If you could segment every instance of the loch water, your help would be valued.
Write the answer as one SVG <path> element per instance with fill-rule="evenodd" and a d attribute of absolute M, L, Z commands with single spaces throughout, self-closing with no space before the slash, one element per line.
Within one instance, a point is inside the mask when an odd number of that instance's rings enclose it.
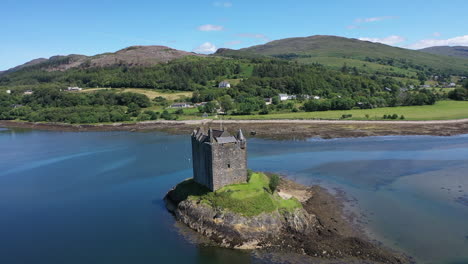
<path fill-rule="evenodd" d="M 223 249 L 193 242 L 166 210 L 162 199 L 168 190 L 182 180 L 192 176 L 190 136 L 170 135 L 157 132 L 53 132 L 29 130 L 0 129 L 0 263 L 14 264 L 19 263 L 114 263 L 267 263 L 274 260 L 262 258 L 255 252 Z M 370 236 L 393 248 L 411 255 L 420 263 L 468 263 L 468 135 L 448 137 L 414 136 L 394 136 L 340 139 L 285 141 L 251 138 L 248 142 L 249 155 L 248 159 L 249 167 L 254 170 L 276 172 L 304 184 L 320 184 L 334 192 L 345 193 L 346 210 L 359 215 L 358 219 Z"/>

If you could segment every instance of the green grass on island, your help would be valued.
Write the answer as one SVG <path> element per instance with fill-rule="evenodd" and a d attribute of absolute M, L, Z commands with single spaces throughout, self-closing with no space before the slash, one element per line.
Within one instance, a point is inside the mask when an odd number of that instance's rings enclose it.
<path fill-rule="evenodd" d="M 270 178 L 262 173 L 251 173 L 247 183 L 228 185 L 212 193 L 204 187 L 196 183 L 191 179 L 185 181 L 177 185 L 175 192 L 176 196 L 182 200 L 186 198 L 196 200 L 211 206 L 220 208 L 247 216 L 254 216 L 263 213 L 269 213 L 278 210 L 283 210 L 290 211 L 303 206 L 296 198 L 284 199 L 275 192 L 272 193 L 269 187 Z"/>

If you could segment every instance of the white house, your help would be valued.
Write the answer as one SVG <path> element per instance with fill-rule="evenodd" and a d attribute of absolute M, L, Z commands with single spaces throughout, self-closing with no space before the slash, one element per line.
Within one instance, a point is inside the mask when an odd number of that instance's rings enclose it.
<path fill-rule="evenodd" d="M 223 81 L 219 83 L 218 87 L 221 88 L 229 88 L 231 87 L 230 83 L 226 81 Z"/>
<path fill-rule="evenodd" d="M 7 95 L 8 94 L 11 94 L 11 90 L 6 90 Z"/>
<path fill-rule="evenodd" d="M 320 96 L 315 96 L 312 98 L 316 100 L 320 99 Z"/>
<path fill-rule="evenodd" d="M 456 87 L 456 84 L 452 82 L 453 83 L 451 83 L 447 86 L 452 87 Z"/>
<path fill-rule="evenodd" d="M 68 87 L 66 91 L 81 91 L 82 89 L 83 88 L 75 87 Z"/>
<path fill-rule="evenodd" d="M 272 98 L 264 98 L 265 104 L 266 105 L 271 105 L 272 103 Z"/>
<path fill-rule="evenodd" d="M 280 94 L 278 95 L 280 100 L 281 101 L 289 100 L 289 96 L 286 94 Z"/>
<path fill-rule="evenodd" d="M 32 95 L 33 93 L 33 91 L 31 90 L 27 90 L 22 94 L 27 95 Z"/>
<path fill-rule="evenodd" d="M 187 108 L 191 107 L 191 105 L 187 103 L 175 103 L 171 105 L 171 108 Z"/>

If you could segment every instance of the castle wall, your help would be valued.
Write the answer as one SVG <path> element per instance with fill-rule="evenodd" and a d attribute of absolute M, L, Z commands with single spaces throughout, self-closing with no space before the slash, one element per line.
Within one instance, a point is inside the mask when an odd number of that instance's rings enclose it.
<path fill-rule="evenodd" d="M 193 169 L 194 181 L 202 185 L 206 186 L 212 190 L 213 190 L 212 175 L 212 154 L 211 145 L 207 143 L 200 142 L 193 137 L 192 138 L 192 149 Z"/>
<path fill-rule="evenodd" d="M 247 147 L 242 149 L 239 142 L 235 143 L 217 144 L 212 144 L 212 156 L 213 190 L 216 190 L 226 185 L 239 183 L 243 183 L 247 181 Z"/>
<path fill-rule="evenodd" d="M 239 183 L 243 183 L 247 181 L 247 150 L 245 139 L 241 141 L 238 140 L 233 142 L 220 143 L 216 142 L 217 139 L 212 138 L 212 142 L 205 136 L 200 136 L 200 134 L 194 133 L 191 138 L 192 144 L 193 177 L 196 182 L 207 187 L 211 190 L 214 191 L 226 185 Z M 230 137 L 221 138 L 225 140 Z"/>

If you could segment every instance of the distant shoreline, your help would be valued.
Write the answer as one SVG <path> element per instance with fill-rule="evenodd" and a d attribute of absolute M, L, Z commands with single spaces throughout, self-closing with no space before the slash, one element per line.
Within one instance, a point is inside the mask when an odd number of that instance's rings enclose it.
<path fill-rule="evenodd" d="M 270 138 L 282 138 L 286 139 L 291 138 L 295 139 L 315 137 L 328 138 L 397 135 L 420 135 L 449 136 L 463 134 L 468 134 L 468 119 L 444 120 L 416 121 L 369 121 L 347 120 L 292 120 L 288 119 L 282 120 L 220 120 L 204 119 L 200 120 L 168 121 L 169 120 L 148 121 L 133 123 L 91 124 L 77 124 L 30 122 L 24 122 L 5 120 L 0 120 L 0 127 L 34 129 L 56 131 L 68 131 L 72 132 L 87 131 L 161 131 L 173 134 L 185 134 L 190 131 L 199 126 L 224 127 L 228 130 L 242 128 L 249 135 Z"/>

